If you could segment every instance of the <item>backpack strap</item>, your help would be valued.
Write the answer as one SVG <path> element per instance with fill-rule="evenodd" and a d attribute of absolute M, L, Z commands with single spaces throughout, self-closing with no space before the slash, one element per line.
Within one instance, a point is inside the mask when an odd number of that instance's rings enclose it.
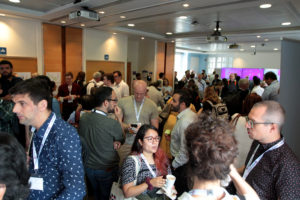
<path fill-rule="evenodd" d="M 212 109 L 214 107 L 213 103 L 209 100 L 206 100 L 206 102 L 207 102 L 211 105 Z"/>

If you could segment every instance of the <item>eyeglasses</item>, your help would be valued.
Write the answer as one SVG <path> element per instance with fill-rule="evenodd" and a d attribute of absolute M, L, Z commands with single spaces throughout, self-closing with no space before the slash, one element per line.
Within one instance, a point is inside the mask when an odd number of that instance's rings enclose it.
<path fill-rule="evenodd" d="M 256 122 L 253 120 L 248 118 L 250 117 L 246 116 L 246 121 L 247 125 L 248 125 L 252 128 L 255 126 L 253 125 L 260 124 L 276 124 L 273 122 Z"/>
<path fill-rule="evenodd" d="M 143 138 L 149 140 L 147 141 L 153 143 L 155 140 L 155 142 L 159 142 L 161 138 L 160 136 L 156 137 L 148 136 L 150 137 L 145 137 Z"/>
<path fill-rule="evenodd" d="M 111 101 L 118 102 L 118 99 L 108 99 L 106 100 Z"/>

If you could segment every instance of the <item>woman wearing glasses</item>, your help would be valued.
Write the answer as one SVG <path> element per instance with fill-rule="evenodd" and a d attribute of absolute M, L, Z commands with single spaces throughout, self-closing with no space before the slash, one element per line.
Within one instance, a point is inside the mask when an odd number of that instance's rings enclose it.
<path fill-rule="evenodd" d="M 121 179 L 122 187 L 124 194 L 126 198 L 133 197 L 137 199 L 164 199 L 164 195 L 160 194 L 155 194 L 159 189 L 163 187 L 166 181 L 163 177 L 171 173 L 170 167 L 169 166 L 168 159 L 163 151 L 159 148 L 160 138 L 156 128 L 150 125 L 143 125 L 137 133 L 132 147 L 131 156 L 127 157 L 123 164 L 121 174 Z"/>

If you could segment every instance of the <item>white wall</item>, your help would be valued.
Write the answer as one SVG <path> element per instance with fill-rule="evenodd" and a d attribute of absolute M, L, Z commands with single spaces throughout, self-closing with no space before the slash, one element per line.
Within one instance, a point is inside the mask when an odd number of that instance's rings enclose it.
<path fill-rule="evenodd" d="M 139 52 L 139 40 L 135 40 L 131 39 L 132 40 L 128 40 L 128 46 L 127 61 L 130 62 L 131 62 L 131 67 L 132 71 L 140 72 L 142 72 L 138 70 L 138 66 Z"/>
<path fill-rule="evenodd" d="M 121 34 L 113 35 L 113 34 L 109 32 L 105 32 L 97 30 L 89 29 L 85 29 L 84 38 L 84 42 L 85 56 L 86 60 L 104 60 L 104 55 L 107 54 L 109 55 L 109 59 L 110 61 L 114 61 L 127 62 L 127 36 Z"/>
<path fill-rule="evenodd" d="M 269 68 L 280 69 L 281 52 L 259 52 L 258 51 L 256 55 L 251 54 L 248 52 L 246 53 L 236 53 L 228 54 L 228 56 L 233 56 L 233 67 L 238 68 Z"/>
<path fill-rule="evenodd" d="M 7 17 L 0 17 L 0 47 L 7 47 L 7 56 L 24 57 L 28 57 L 37 58 L 38 64 L 38 72 L 41 73 L 43 72 L 43 56 L 42 52 L 43 46 L 42 41 L 42 25 L 40 21 L 27 20 L 23 19 L 19 19 Z"/>
<path fill-rule="evenodd" d="M 144 40 L 139 41 L 139 46 L 138 65 L 138 69 L 137 71 L 141 72 L 142 70 L 146 70 L 149 72 L 155 72 L 154 68 L 155 66 L 155 55 L 156 49 L 155 51 L 156 46 L 156 44 L 155 46 L 156 41 L 152 39 L 147 38 Z"/>

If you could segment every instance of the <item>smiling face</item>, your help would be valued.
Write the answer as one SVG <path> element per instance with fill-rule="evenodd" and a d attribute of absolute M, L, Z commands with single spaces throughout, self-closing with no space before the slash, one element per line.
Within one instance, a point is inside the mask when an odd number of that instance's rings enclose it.
<path fill-rule="evenodd" d="M 160 139 L 157 132 L 156 131 L 152 129 L 148 129 L 144 136 L 143 140 L 139 140 L 139 142 L 143 149 L 143 152 L 152 153 L 156 153 L 156 152 L 158 149 Z"/>
<path fill-rule="evenodd" d="M 39 105 L 41 102 L 38 103 L 38 105 L 35 105 L 33 101 L 31 99 L 28 94 L 18 94 L 13 96 L 13 101 L 15 104 L 13 110 L 14 113 L 16 113 L 19 120 L 20 124 L 26 125 L 30 125 L 35 126 L 38 119 L 39 109 Z"/>

